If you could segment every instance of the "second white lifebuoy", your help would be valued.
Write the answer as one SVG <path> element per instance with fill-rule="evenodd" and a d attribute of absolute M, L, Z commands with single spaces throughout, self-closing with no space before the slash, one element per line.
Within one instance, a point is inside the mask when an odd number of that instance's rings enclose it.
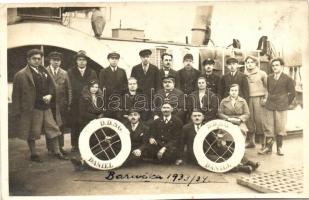
<path fill-rule="evenodd" d="M 194 154 L 199 165 L 204 168 L 210 171 L 217 172 L 225 172 L 230 170 L 239 164 L 244 155 L 245 151 L 245 138 L 241 132 L 238 126 L 226 121 L 222 120 L 212 120 L 201 127 L 195 137 L 193 146 Z M 204 141 L 208 134 L 217 129 L 223 130 L 229 133 L 232 137 L 234 141 L 235 145 L 234 151 L 231 157 L 226 160 L 226 161 L 218 163 L 211 160 L 206 156 L 203 149 L 203 145 Z"/>
<path fill-rule="evenodd" d="M 120 122 L 116 120 L 108 118 L 101 118 L 93 120 L 86 125 L 82 131 L 79 138 L 79 147 L 82 159 L 90 166 L 97 169 L 102 170 L 108 170 L 116 168 L 122 165 L 128 157 L 130 153 L 131 149 L 131 144 L 130 133 L 128 129 Z M 117 140 L 112 142 L 113 143 L 118 142 L 120 146 L 120 151 L 110 159 L 103 160 L 98 158 L 92 151 L 90 145 L 89 146 L 90 137 L 94 137 L 93 135 L 97 133 L 95 132 L 104 128 L 108 128 L 112 130 L 116 133 L 115 136 L 117 136 Z M 105 134 L 103 129 L 102 135 L 103 133 L 103 139 L 98 138 L 98 145 L 106 139 Z M 108 142 L 106 147 L 100 147 L 103 151 L 100 153 L 104 153 L 104 148 L 108 150 L 110 144 Z"/>

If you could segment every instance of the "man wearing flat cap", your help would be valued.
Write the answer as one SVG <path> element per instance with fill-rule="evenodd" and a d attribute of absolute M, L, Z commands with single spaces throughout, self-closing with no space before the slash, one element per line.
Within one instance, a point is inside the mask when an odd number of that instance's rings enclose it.
<path fill-rule="evenodd" d="M 220 83 L 221 85 L 220 77 L 213 73 L 213 69 L 215 64 L 215 61 L 211 58 L 207 58 L 207 59 L 203 61 L 202 66 L 204 67 L 205 71 L 206 72 L 202 75 L 206 78 L 207 84 L 207 89 L 209 89 L 214 93 L 219 96 L 220 96 Z"/>
<path fill-rule="evenodd" d="M 180 90 L 176 88 L 175 87 L 175 77 L 171 75 L 164 77 L 162 77 L 162 81 L 163 89 L 159 90 L 155 95 L 153 100 L 152 109 L 154 113 L 154 119 L 155 119 L 159 118 L 162 113 L 161 108 L 164 102 L 168 102 L 172 105 L 173 109 L 173 114 L 177 117 L 182 121 L 185 121 L 184 116 L 185 118 L 184 111 L 184 93 Z"/>
<path fill-rule="evenodd" d="M 71 138 L 72 152 L 78 152 L 78 140 L 81 129 L 78 119 L 79 119 L 79 102 L 81 95 L 82 89 L 86 86 L 87 86 L 90 80 L 97 80 L 97 77 L 96 72 L 87 65 L 87 60 L 88 58 L 85 51 L 81 50 L 80 49 L 75 56 L 76 62 L 76 66 L 71 67 L 68 71 L 68 74 L 69 78 L 72 88 L 72 99 L 70 116 L 71 132 Z"/>
<path fill-rule="evenodd" d="M 133 67 L 131 73 L 131 77 L 135 77 L 137 80 L 139 88 L 148 96 L 149 100 L 151 95 L 151 90 L 153 90 L 153 94 L 155 94 L 160 87 L 160 83 L 161 81 L 159 78 L 159 71 L 158 67 L 154 65 L 149 62 L 151 54 L 152 54 L 151 50 L 147 49 L 146 49 L 139 51 L 139 55 L 140 57 L 142 62 L 139 64 Z"/>
<path fill-rule="evenodd" d="M 227 66 L 229 70 L 229 72 L 224 75 L 221 80 L 221 97 L 224 98 L 228 96 L 229 96 L 229 89 L 232 84 L 238 84 L 239 86 L 239 96 L 240 96 L 246 100 L 248 100 L 249 93 L 248 82 L 246 76 L 246 75 L 239 71 L 238 70 L 238 61 L 237 59 L 233 57 L 229 57 L 226 61 Z"/>
<path fill-rule="evenodd" d="M 159 80 L 162 80 L 163 77 L 166 77 L 170 75 L 174 77 L 175 79 L 175 87 L 178 87 L 179 83 L 178 76 L 176 71 L 172 69 L 173 57 L 173 55 L 168 53 L 163 53 L 161 56 L 162 61 L 163 65 L 162 69 L 159 70 Z M 160 85 L 160 89 L 162 89 L 163 85 L 161 83 Z"/>
<path fill-rule="evenodd" d="M 104 92 L 105 89 L 106 93 L 106 104 L 107 106 L 106 117 L 108 117 L 119 120 L 119 109 L 118 108 L 109 106 L 109 102 L 111 102 L 112 95 L 123 95 L 128 86 L 127 85 L 128 82 L 127 77 L 125 70 L 119 67 L 118 64 L 120 56 L 120 54 L 116 52 L 112 52 L 108 54 L 107 58 L 110 64 L 107 68 L 101 70 L 99 75 L 100 87 Z"/>
<path fill-rule="evenodd" d="M 61 133 L 59 127 L 62 123 L 60 114 L 56 100 L 56 84 L 51 77 L 51 75 L 42 64 L 42 60 L 43 52 L 38 49 L 32 49 L 27 52 L 27 65 L 15 74 L 13 83 L 12 100 L 12 104 L 13 116 L 14 116 L 18 126 L 19 137 L 27 141 L 30 152 L 30 160 L 34 162 L 43 162 L 36 149 L 35 141 L 39 139 L 42 132 L 45 133 L 47 138 L 51 140 L 52 149 L 56 158 L 61 159 L 68 159 L 61 154 L 59 147 L 59 142 L 58 137 Z"/>
<path fill-rule="evenodd" d="M 184 94 L 188 95 L 192 93 L 193 91 L 197 89 L 197 80 L 200 75 L 200 71 L 197 71 L 199 70 L 193 68 L 193 55 L 191 54 L 187 54 L 183 57 L 183 61 L 184 67 L 177 72 L 179 80 L 179 86 L 178 84 L 177 88 L 184 92 Z"/>
<path fill-rule="evenodd" d="M 63 56 L 61 53 L 54 51 L 55 52 L 51 52 L 48 56 L 50 65 L 46 68 L 52 76 L 51 76 L 55 82 L 56 84 L 56 103 L 58 104 L 62 121 L 62 125 L 60 126 L 59 127 L 62 134 L 59 137 L 59 141 L 60 149 L 61 153 L 65 155 L 66 153 L 63 148 L 64 146 L 64 128 L 68 125 L 67 122 L 68 112 L 70 108 L 72 99 L 72 90 L 71 86 L 67 72 L 60 67 L 61 65 L 62 60 Z M 50 142 L 47 137 L 46 140 L 47 147 L 49 154 L 53 153 Z"/>

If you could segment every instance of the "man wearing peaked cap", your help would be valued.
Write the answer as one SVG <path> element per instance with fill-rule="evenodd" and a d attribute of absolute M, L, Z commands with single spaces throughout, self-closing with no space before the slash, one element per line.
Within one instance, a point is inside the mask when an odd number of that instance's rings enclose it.
<path fill-rule="evenodd" d="M 115 52 L 110 52 L 107 57 L 109 62 L 109 66 L 106 68 L 101 69 L 99 76 L 100 88 L 104 91 L 105 89 L 106 93 L 106 106 L 110 107 L 106 107 L 107 110 L 104 116 L 119 120 L 121 120 L 120 117 L 119 112 L 116 112 L 120 109 L 116 109 L 111 106 L 110 106 L 109 102 L 113 101 L 109 98 L 113 95 L 123 95 L 128 87 L 128 83 L 127 76 L 125 70 L 121 68 L 118 66 L 120 55 L 119 53 Z"/>
<path fill-rule="evenodd" d="M 149 155 L 160 162 L 167 163 L 172 164 L 174 161 L 177 165 L 181 163 L 180 158 L 180 150 L 182 138 L 182 123 L 178 117 L 172 115 L 173 108 L 171 104 L 164 102 L 161 108 L 161 116 L 154 120 L 153 124 L 151 122 L 149 144 L 150 142 L 149 151 Z"/>
<path fill-rule="evenodd" d="M 114 58 L 119 60 L 120 56 L 120 54 L 116 52 L 112 52 L 108 54 L 107 59 Z"/>
<path fill-rule="evenodd" d="M 139 87 L 142 91 L 142 92 L 146 94 L 149 101 L 151 101 L 151 92 L 152 90 L 155 94 L 160 87 L 161 80 L 159 78 L 159 71 L 158 67 L 150 63 L 150 55 L 152 54 L 151 50 L 147 49 L 146 49 L 139 51 L 140 60 L 141 58 L 141 63 L 138 64 L 133 67 L 131 73 L 131 77 L 137 78 L 137 82 Z"/>
<path fill-rule="evenodd" d="M 207 58 L 207 59 L 203 61 L 203 66 L 208 65 L 214 65 L 215 63 L 214 59 L 210 58 Z"/>
<path fill-rule="evenodd" d="M 50 52 L 48 56 L 49 59 L 55 59 L 62 60 L 63 56 L 62 53 L 55 51 L 51 52 Z"/>
<path fill-rule="evenodd" d="M 176 116 L 182 120 L 184 120 L 185 115 L 184 114 L 184 93 L 180 90 L 176 88 L 175 87 L 175 78 L 172 74 L 162 78 L 163 89 L 159 90 L 154 96 L 153 103 L 152 101 L 154 113 L 154 119 L 157 119 L 162 114 L 161 111 L 162 104 L 167 101 L 171 104 L 174 109 L 173 112 Z"/>
<path fill-rule="evenodd" d="M 233 57 L 229 57 L 226 61 L 227 66 L 229 70 L 229 72 L 224 75 L 221 80 L 221 97 L 224 98 L 228 96 L 229 96 L 229 91 L 230 85 L 234 84 L 238 84 L 239 86 L 239 96 L 243 98 L 247 101 L 249 96 L 249 90 L 248 81 L 246 77 L 243 73 L 238 70 L 238 61 L 237 59 Z"/>
<path fill-rule="evenodd" d="M 207 89 L 209 89 L 214 93 L 219 96 L 220 96 L 221 92 L 220 91 L 221 87 L 220 89 L 220 77 L 213 73 L 213 70 L 215 62 L 212 58 L 207 58 L 207 59 L 203 61 L 203 65 L 205 72 L 203 75 L 206 79 L 207 85 Z"/>
<path fill-rule="evenodd" d="M 71 84 L 69 80 L 68 74 L 65 70 L 60 67 L 61 66 L 62 58 L 63 58 L 62 53 L 61 53 L 54 51 L 55 52 L 51 52 L 48 56 L 50 65 L 46 68 L 50 73 L 56 84 L 56 103 L 58 106 L 60 111 L 61 119 L 63 123 L 59 127 L 61 134 L 58 138 L 59 140 L 60 151 L 64 156 L 66 153 L 64 150 L 64 133 L 65 127 L 68 127 L 68 112 L 70 109 L 71 104 L 72 100 L 72 91 Z M 46 144 L 49 154 L 51 154 L 52 153 L 51 142 L 46 136 Z"/>
<path fill-rule="evenodd" d="M 144 49 L 139 52 L 139 56 L 143 57 L 148 56 L 150 56 L 152 53 L 153 52 L 149 49 Z"/>
<path fill-rule="evenodd" d="M 183 58 L 183 63 L 184 67 L 177 72 L 179 83 L 177 87 L 179 89 L 188 95 L 192 93 L 193 91 L 197 89 L 197 82 L 196 84 L 197 79 L 200 75 L 200 71 L 197 71 L 199 70 L 193 68 L 193 55 L 188 53 Z"/>

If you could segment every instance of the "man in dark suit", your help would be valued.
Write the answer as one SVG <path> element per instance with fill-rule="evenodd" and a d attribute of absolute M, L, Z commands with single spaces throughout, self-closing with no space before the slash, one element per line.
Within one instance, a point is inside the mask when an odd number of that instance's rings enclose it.
<path fill-rule="evenodd" d="M 149 97 L 151 96 L 151 90 L 153 90 L 153 94 L 155 94 L 160 87 L 160 83 L 161 81 L 159 78 L 159 71 L 158 67 L 154 65 L 149 62 L 150 56 L 152 54 L 151 50 L 147 49 L 144 49 L 139 52 L 140 57 L 142 61 L 141 63 L 133 67 L 131 73 L 131 77 L 135 77 L 137 79 L 137 83 L 140 89 Z"/>
<path fill-rule="evenodd" d="M 206 78 L 207 84 L 207 89 L 209 89 L 219 97 L 222 98 L 220 97 L 221 91 L 220 93 L 221 87 L 221 82 L 220 77 L 213 73 L 213 69 L 215 64 L 215 62 L 213 59 L 209 58 L 205 59 L 202 64 L 205 70 L 205 73 L 202 75 Z"/>
<path fill-rule="evenodd" d="M 68 70 L 68 74 L 69 78 L 72 88 L 72 99 L 70 117 L 71 123 L 70 121 L 71 127 L 71 138 L 72 152 L 78 152 L 78 140 L 81 129 L 80 126 L 78 119 L 79 119 L 79 101 L 81 96 L 81 92 L 84 87 L 88 84 L 90 80 L 97 80 L 97 76 L 95 71 L 88 66 L 87 65 L 87 59 L 88 59 L 85 51 L 81 50 L 76 54 L 75 58 L 77 65 L 72 67 Z"/>
<path fill-rule="evenodd" d="M 72 100 L 72 90 L 71 86 L 67 72 L 60 67 L 61 65 L 62 60 L 63 56 L 61 53 L 54 51 L 56 52 L 51 52 L 48 57 L 49 59 L 50 65 L 46 68 L 47 70 L 52 76 L 56 84 L 56 98 L 57 96 L 56 103 L 58 104 L 62 121 L 62 125 L 60 126 L 59 127 L 62 134 L 59 137 L 59 142 L 60 150 L 63 155 L 66 155 L 66 153 L 63 148 L 64 148 L 64 129 L 68 124 L 67 125 L 68 112 L 70 108 Z M 48 139 L 47 137 L 46 139 L 46 143 L 49 154 L 53 153 L 52 152 L 51 144 Z"/>
<path fill-rule="evenodd" d="M 295 97 L 295 88 L 293 80 L 287 75 L 283 73 L 284 61 L 280 58 L 276 58 L 271 61 L 271 65 L 274 73 L 268 76 L 267 81 L 267 86 L 268 94 L 265 106 L 266 108 L 264 126 L 264 131 L 266 138 L 266 144 L 264 149 L 258 152 L 260 154 L 266 154 L 272 152 L 272 146 L 276 138 L 277 151 L 277 155 L 282 156 L 285 154 L 282 151 L 283 136 L 287 134 L 285 128 L 287 121 L 287 111 L 290 105 Z"/>
<path fill-rule="evenodd" d="M 197 89 L 197 80 L 200 75 L 200 71 L 197 70 L 193 68 L 193 58 L 192 54 L 186 54 L 183 59 L 184 67 L 177 72 L 179 84 L 177 87 L 179 89 L 184 92 L 184 94 L 188 95 L 192 93 L 193 91 Z"/>
<path fill-rule="evenodd" d="M 184 96 L 183 92 L 176 88 L 175 87 L 175 77 L 174 77 L 170 75 L 162 78 L 163 85 L 163 89 L 159 90 L 155 95 L 153 99 L 152 108 L 152 110 L 154 114 L 154 120 L 158 118 L 162 114 L 161 109 L 163 103 L 167 101 L 168 102 L 172 105 L 173 109 L 173 114 L 177 117 L 182 121 L 184 121 L 185 114 L 184 109 Z"/>
<path fill-rule="evenodd" d="M 121 115 L 123 116 L 120 116 L 123 122 L 127 121 L 125 118 L 129 113 L 130 110 L 133 109 L 139 112 L 141 120 L 143 121 L 147 121 L 149 117 L 150 112 L 150 108 L 148 98 L 149 97 L 142 92 L 139 88 L 136 78 L 132 77 L 131 76 L 128 80 L 128 89 L 124 94 L 122 98 L 122 108 Z"/>
<path fill-rule="evenodd" d="M 42 162 L 42 161 L 36 150 L 35 141 L 39 139 L 42 132 L 45 133 L 47 138 L 51 140 L 51 144 L 54 155 L 59 159 L 68 159 L 62 155 L 60 151 L 58 137 L 61 133 L 59 127 L 62 123 L 58 106 L 56 103 L 56 84 L 52 78 L 50 73 L 41 65 L 43 53 L 40 49 L 32 49 L 27 52 L 27 66 L 16 73 L 13 83 L 12 100 L 13 115 L 15 118 L 19 129 L 18 132 L 21 139 L 27 140 L 28 145 L 31 154 L 30 159 L 35 162 Z"/>
<path fill-rule="evenodd" d="M 192 111 L 191 116 L 191 121 L 183 127 L 182 131 L 183 137 L 181 152 L 183 153 L 185 145 L 187 150 L 185 154 L 183 154 L 182 158 L 187 160 L 188 162 L 193 164 L 197 164 L 197 162 L 193 151 L 193 147 L 194 139 L 198 131 L 201 127 L 203 124 L 204 120 L 204 116 L 202 110 L 196 108 Z"/>
<path fill-rule="evenodd" d="M 246 101 L 248 101 L 249 91 L 248 82 L 246 76 L 246 75 L 239 71 L 238 70 L 238 60 L 235 58 L 231 57 L 227 59 L 226 63 L 228 68 L 229 68 L 230 72 L 227 73 L 222 77 L 221 82 L 221 97 L 224 98 L 228 96 L 229 96 L 229 89 L 230 85 L 234 84 L 238 84 L 239 86 L 239 96 L 243 97 Z"/>
<path fill-rule="evenodd" d="M 149 157 L 156 159 L 160 162 L 171 163 L 175 162 L 176 165 L 181 163 L 179 160 L 181 155 L 180 152 L 182 137 L 182 122 L 176 117 L 172 115 L 173 108 L 171 104 L 165 102 L 161 108 L 162 116 L 158 118 L 151 124 L 150 129 L 150 136 L 149 143 L 151 144 L 149 148 Z"/>
<path fill-rule="evenodd" d="M 162 80 L 163 77 L 171 76 L 175 77 L 175 87 L 178 87 L 179 83 L 177 72 L 171 68 L 172 66 L 173 59 L 173 55 L 168 53 L 163 53 L 161 57 L 163 65 L 163 68 L 159 70 L 159 80 Z M 162 86 L 164 85 L 160 84 L 160 89 L 164 87 Z"/>
<path fill-rule="evenodd" d="M 130 109 L 128 115 L 128 121 L 125 125 L 128 129 L 130 131 L 131 145 L 131 153 L 128 158 L 126 162 L 128 164 L 134 164 L 132 163 L 138 160 L 143 160 L 146 156 L 147 158 L 147 147 L 150 145 L 149 140 L 149 129 L 140 119 L 140 115 L 138 111 L 134 109 Z"/>
<path fill-rule="evenodd" d="M 220 100 L 219 100 L 218 96 L 214 94 L 211 90 L 207 89 L 207 86 L 206 79 L 204 76 L 200 76 L 197 81 L 198 89 L 190 94 L 186 99 L 188 111 L 189 111 L 189 115 L 191 116 L 191 112 L 196 109 L 198 109 L 203 113 L 205 117 L 204 118 L 205 122 L 212 120 L 217 118 L 217 114 Z"/>
<path fill-rule="evenodd" d="M 106 117 L 115 118 L 113 119 L 118 119 L 121 103 L 120 105 L 121 98 L 121 94 L 122 96 L 125 90 L 126 90 L 128 81 L 127 80 L 127 76 L 125 70 L 119 67 L 118 64 L 120 56 L 121 55 L 115 52 L 113 52 L 108 54 L 107 58 L 110 64 L 107 68 L 101 70 L 99 75 L 100 87 L 103 91 L 103 93 L 105 89 L 106 99 L 105 97 L 106 102 L 106 106 L 105 107 L 107 110 L 105 114 Z M 119 103 L 116 102 L 119 100 Z"/>

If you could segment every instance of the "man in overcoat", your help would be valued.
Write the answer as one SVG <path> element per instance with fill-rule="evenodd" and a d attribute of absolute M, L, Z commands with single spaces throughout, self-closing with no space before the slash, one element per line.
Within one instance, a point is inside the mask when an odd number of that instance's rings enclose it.
<path fill-rule="evenodd" d="M 239 96 L 245 99 L 246 100 L 248 100 L 249 93 L 248 82 L 246 76 L 246 75 L 239 71 L 238 70 L 238 61 L 236 58 L 232 57 L 231 57 L 226 60 L 227 67 L 228 67 L 230 71 L 224 75 L 223 76 L 221 79 L 221 97 L 224 98 L 228 96 L 229 96 L 229 91 L 230 85 L 234 84 L 238 84 L 239 86 Z"/>
<path fill-rule="evenodd" d="M 177 117 L 182 121 L 184 121 L 185 115 L 185 109 L 184 111 L 185 105 L 185 98 L 183 92 L 176 88 L 175 87 L 175 77 L 174 77 L 170 75 L 166 77 L 162 77 L 163 89 L 159 90 L 155 95 L 153 99 L 152 110 L 154 114 L 154 119 L 156 119 L 162 115 L 161 108 L 164 102 L 169 102 L 170 104 L 173 108 L 173 114 Z"/>
<path fill-rule="evenodd" d="M 197 89 L 197 80 L 200 75 L 200 71 L 197 71 L 199 70 L 193 68 L 193 55 L 191 54 L 186 54 L 183 58 L 184 67 L 177 72 L 179 84 L 177 87 L 187 95 L 191 94 L 191 93 Z"/>
<path fill-rule="evenodd" d="M 39 139 L 42 132 L 45 133 L 47 138 L 51 140 L 52 149 L 55 156 L 59 159 L 68 159 L 62 155 L 60 151 L 58 137 L 61 133 L 59 127 L 62 123 L 58 106 L 56 103 L 56 94 L 55 90 L 56 84 L 47 70 L 41 65 L 43 53 L 40 49 L 32 49 L 27 52 L 27 65 L 15 75 L 13 83 L 12 104 L 13 110 L 13 114 L 16 118 L 19 129 L 19 137 L 27 141 L 31 153 L 30 160 L 36 162 L 43 162 L 36 150 L 35 141 Z"/>
<path fill-rule="evenodd" d="M 215 74 L 214 74 L 213 70 L 215 63 L 214 59 L 210 58 L 207 58 L 207 59 L 203 61 L 202 66 L 204 67 L 205 71 L 206 72 L 202 75 L 206 78 L 207 84 L 207 89 L 209 89 L 219 97 L 220 97 L 221 93 L 221 82 L 220 77 Z"/>
<path fill-rule="evenodd" d="M 267 85 L 268 95 L 265 106 L 266 107 L 265 116 L 264 127 L 264 131 L 266 138 L 266 145 L 264 149 L 258 152 L 261 154 L 266 154 L 272 152 L 272 146 L 275 140 L 276 141 L 277 149 L 277 155 L 282 156 L 284 155 L 282 148 L 283 140 L 283 136 L 286 135 L 286 131 L 285 127 L 287 122 L 287 111 L 290 105 L 293 101 L 295 97 L 295 86 L 293 80 L 287 75 L 283 72 L 284 62 L 282 58 L 276 58 L 271 61 L 271 65 L 274 73 L 267 77 Z"/>
<path fill-rule="evenodd" d="M 60 126 L 59 126 L 61 133 L 59 137 L 59 141 L 60 149 L 61 153 L 65 155 L 66 153 L 64 150 L 64 130 L 67 125 L 68 112 L 70 108 L 72 100 L 72 90 L 71 86 L 67 72 L 60 67 L 61 65 L 62 60 L 63 56 L 61 53 L 55 51 L 50 53 L 48 57 L 49 59 L 50 65 L 46 68 L 47 70 L 51 75 L 56 84 L 56 104 L 58 104 L 62 121 L 62 125 Z M 51 145 L 48 139 L 49 138 L 46 138 L 46 142 L 47 148 L 51 155 L 52 150 Z"/>
<path fill-rule="evenodd" d="M 105 115 L 107 117 L 113 118 L 115 119 L 119 119 L 119 112 L 121 109 L 121 104 L 116 102 L 121 101 L 121 97 L 124 93 L 127 88 L 128 80 L 127 81 L 127 76 L 125 70 L 119 67 L 118 64 L 120 58 L 120 54 L 115 52 L 112 52 L 108 54 L 107 58 L 110 64 L 107 68 L 103 69 L 101 69 L 99 76 L 100 87 L 102 90 L 106 95 L 106 104 L 105 109 L 107 109 Z"/>
<path fill-rule="evenodd" d="M 150 98 L 151 92 L 152 89 L 154 95 L 160 87 L 161 81 L 159 78 L 159 71 L 158 67 L 150 63 L 149 60 L 152 53 L 150 49 L 144 49 L 139 52 L 139 55 L 142 61 L 141 63 L 133 67 L 131 73 L 131 77 L 133 77 L 137 79 L 137 83 L 140 89 Z"/>
<path fill-rule="evenodd" d="M 78 140 L 81 130 L 80 131 L 81 128 L 79 122 L 79 103 L 81 95 L 81 93 L 84 87 L 88 84 L 90 80 L 98 80 L 96 72 L 87 65 L 87 60 L 88 58 L 85 51 L 81 50 L 76 54 L 75 58 L 76 62 L 76 66 L 74 66 L 68 70 L 68 74 L 69 78 L 72 88 L 72 99 L 70 117 L 71 123 L 70 121 L 71 129 L 71 138 L 72 152 L 78 152 Z"/>

